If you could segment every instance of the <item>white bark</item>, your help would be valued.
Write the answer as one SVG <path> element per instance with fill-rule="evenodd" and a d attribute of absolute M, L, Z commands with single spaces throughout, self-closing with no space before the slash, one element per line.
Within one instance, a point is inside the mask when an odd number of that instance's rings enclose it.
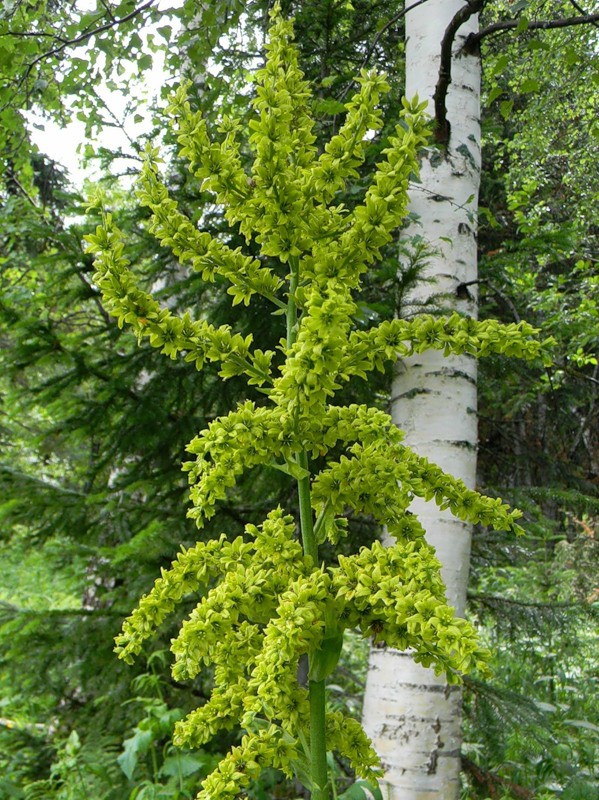
<path fill-rule="evenodd" d="M 476 217 L 480 170 L 480 136 L 479 113 L 480 73 L 478 57 L 460 53 L 466 36 L 477 28 L 477 17 L 473 17 L 459 29 L 453 45 L 452 79 L 447 98 L 447 117 L 451 125 L 451 138 L 444 158 L 436 150 L 422 163 L 421 184 L 411 189 L 411 209 L 419 218 L 406 232 L 405 237 L 422 236 L 435 251 L 428 264 L 424 280 L 410 297 L 408 313 L 417 313 L 422 303 L 434 296 L 437 306 L 474 316 L 476 312 L 476 284 L 466 287 L 473 298 L 462 299 L 456 291 L 459 285 L 476 280 Z M 409 654 L 375 647 L 371 653 L 362 720 L 387 771 L 384 785 L 390 800 L 456 800 L 459 793 L 461 726 L 461 693 L 436 677 L 432 671 L 414 663 Z M 393 387 L 392 412 L 396 424 L 406 432 L 406 444 L 473 488 L 475 481 L 477 428 L 476 407 L 476 361 L 469 357 L 443 358 L 442 354 L 431 351 L 399 363 Z M 450 20 L 465 5 L 463 0 L 430 0 L 406 15 L 406 96 L 417 94 L 431 103 L 438 77 L 441 42 Z M 413 504 L 442 563 L 449 600 L 460 615 L 464 610 L 470 550 L 470 529 L 433 504 L 420 501 Z"/>

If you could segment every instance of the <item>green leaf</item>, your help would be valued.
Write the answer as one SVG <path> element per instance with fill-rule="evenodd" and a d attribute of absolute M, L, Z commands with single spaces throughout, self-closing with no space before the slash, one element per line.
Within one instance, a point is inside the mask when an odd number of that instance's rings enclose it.
<path fill-rule="evenodd" d="M 146 730 L 141 730 L 137 728 L 135 734 L 124 742 L 124 752 L 116 758 L 117 762 L 128 779 L 132 779 L 140 756 L 145 754 L 148 750 L 153 740 L 153 732 Z"/>
<path fill-rule="evenodd" d="M 346 108 L 345 104 L 333 98 L 324 99 L 316 101 L 313 106 L 315 114 L 320 114 L 332 116 L 346 112 Z"/>
<path fill-rule="evenodd" d="M 586 720 L 567 719 L 563 721 L 569 725 L 575 727 L 589 730 L 599 734 L 599 726 L 593 723 Z"/>
<path fill-rule="evenodd" d="M 536 700 L 535 704 L 539 709 L 545 712 L 553 713 L 557 711 L 557 707 L 552 704 Z"/>
<path fill-rule="evenodd" d="M 129 42 L 129 48 L 132 50 L 141 50 L 143 45 L 142 41 L 138 33 L 134 32 L 131 36 Z"/>
<path fill-rule="evenodd" d="M 172 26 L 168 25 L 165 25 L 157 28 L 157 32 L 164 38 L 167 43 L 170 42 L 171 37 L 172 33 Z"/>
<path fill-rule="evenodd" d="M 137 63 L 138 71 L 142 72 L 147 70 L 152 67 L 153 59 L 150 54 L 146 54 L 137 59 Z"/>
<path fill-rule="evenodd" d="M 161 776 L 176 777 L 180 776 L 185 777 L 198 771 L 206 766 L 207 759 L 184 753 L 177 753 L 166 757 L 159 772 Z"/>
<path fill-rule="evenodd" d="M 492 88 L 487 97 L 487 105 L 490 106 L 504 91 L 500 86 L 496 86 Z"/>
<path fill-rule="evenodd" d="M 509 60 L 507 55 L 502 55 L 497 59 L 495 63 L 492 67 L 490 72 L 491 76 L 495 76 L 501 74 L 508 65 Z"/>
<path fill-rule="evenodd" d="M 268 465 L 298 480 L 301 480 L 310 476 L 310 472 L 300 466 L 296 462 L 288 461 L 283 464 L 273 461 Z"/>
<path fill-rule="evenodd" d="M 327 503 L 317 519 L 314 527 L 314 531 L 318 544 L 322 544 L 326 539 L 329 532 L 334 522 L 335 516 L 335 508 L 329 503 Z"/>
<path fill-rule="evenodd" d="M 507 121 L 511 114 L 513 109 L 514 103 L 512 100 L 505 100 L 500 105 L 500 112 L 503 118 Z"/>
<path fill-rule="evenodd" d="M 322 681 L 333 672 L 339 660 L 343 645 L 344 633 L 344 627 L 339 622 L 339 607 L 331 602 L 327 604 L 324 615 L 325 627 L 325 633 L 319 649 L 311 655 L 309 677 L 312 681 Z"/>
<path fill-rule="evenodd" d="M 540 86 L 539 82 L 535 79 L 531 78 L 526 78 L 522 83 L 519 90 L 523 93 L 527 93 L 536 92 L 539 90 Z"/>
<path fill-rule="evenodd" d="M 320 649 L 311 655 L 309 676 L 310 680 L 318 682 L 327 678 L 334 670 L 339 660 L 343 644 L 343 632 L 339 633 L 335 631 L 335 634 L 323 639 Z"/>
<path fill-rule="evenodd" d="M 378 784 L 366 781 L 357 781 L 344 792 L 338 796 L 338 800 L 383 800 L 383 796 Z"/>

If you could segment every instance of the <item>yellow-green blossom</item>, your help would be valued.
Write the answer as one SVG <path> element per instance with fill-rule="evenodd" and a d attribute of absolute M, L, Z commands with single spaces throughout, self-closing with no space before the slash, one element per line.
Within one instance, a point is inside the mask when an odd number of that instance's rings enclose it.
<path fill-rule="evenodd" d="M 411 648 L 417 660 L 456 683 L 471 668 L 486 669 L 487 653 L 479 646 L 474 628 L 448 607 L 438 562 L 418 520 L 407 508 L 415 496 L 430 500 L 465 521 L 516 531 L 519 512 L 476 492 L 405 446 L 389 415 L 364 405 L 335 406 L 335 393 L 352 376 L 363 376 L 398 357 L 428 349 L 480 357 L 494 352 L 534 359 L 547 351 L 529 324 L 505 325 L 453 315 L 387 321 L 366 331 L 354 329 L 355 293 L 366 270 L 375 262 L 406 214 L 408 181 L 418 170 L 418 152 L 428 141 L 427 122 L 419 99 L 405 100 L 402 114 L 362 199 L 351 212 L 338 201 L 338 193 L 357 178 L 366 153 L 367 134 L 382 127 L 380 97 L 389 89 L 384 75 L 362 71 L 340 128 L 319 155 L 314 141 L 310 88 L 299 69 L 291 24 L 274 8 L 265 66 L 257 72 L 249 139 L 241 150 L 241 123 L 224 115 L 214 133 L 189 103 L 185 84 L 176 91 L 170 107 L 178 141 L 192 173 L 223 208 L 228 222 L 254 243 L 253 256 L 202 231 L 178 207 L 160 178 L 158 151 L 147 150 L 137 196 L 150 212 L 148 227 L 159 243 L 208 281 L 226 280 L 233 305 L 251 303 L 256 294 L 268 299 L 275 309 L 293 311 L 280 355 L 254 347 L 253 338 L 163 307 L 136 284 L 122 236 L 110 212 L 100 207 L 101 224 L 87 239 L 96 259 L 95 279 L 109 313 L 171 358 L 182 356 L 201 370 L 206 361 L 219 362 L 222 378 L 245 374 L 249 384 L 261 387 L 264 403 L 242 402 L 234 411 L 211 422 L 189 445 L 190 515 L 201 528 L 246 469 L 259 465 L 283 471 L 309 485 L 317 540 L 335 543 L 348 532 L 348 512 L 366 513 L 386 526 L 395 543 L 386 548 L 377 542 L 324 566 L 303 551 L 294 519 L 279 508 L 232 540 L 226 534 L 181 552 L 126 621 L 116 641 L 118 656 L 131 663 L 146 641 L 184 599 L 196 603 L 171 645 L 176 680 L 192 679 L 206 663 L 214 666 L 214 688 L 209 701 L 175 725 L 175 744 L 200 747 L 219 731 L 241 725 L 246 734 L 204 781 L 201 800 L 233 800 L 267 766 L 291 773 L 301 762 L 310 733 L 309 693 L 297 681 L 298 659 L 310 655 L 313 681 L 324 680 L 337 662 L 344 629 L 353 628 L 399 649 Z M 337 710 L 325 716 L 327 746 L 342 755 L 362 778 L 377 778 L 380 763 L 359 723 Z M 318 475 L 311 472 L 309 457 L 326 461 Z M 247 150 L 253 159 L 247 171 L 241 153 Z"/>

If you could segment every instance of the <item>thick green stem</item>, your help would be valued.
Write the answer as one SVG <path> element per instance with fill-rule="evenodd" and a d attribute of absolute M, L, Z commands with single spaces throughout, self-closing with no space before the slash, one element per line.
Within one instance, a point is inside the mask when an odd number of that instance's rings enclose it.
<path fill-rule="evenodd" d="M 311 796 L 312 800 L 329 800 L 325 718 L 326 714 L 325 681 L 309 681 L 310 723 L 310 760 Z M 310 497 L 310 474 L 298 481 L 298 487 L 301 537 L 304 553 L 311 557 L 315 568 L 318 568 L 318 545 L 313 523 L 313 518 Z M 299 281 L 299 258 L 291 258 L 290 263 L 291 271 L 287 309 L 287 351 L 291 348 L 297 337 L 297 309 L 295 295 Z M 309 463 L 307 454 L 303 449 L 297 456 L 297 464 L 309 473 Z"/>
<path fill-rule="evenodd" d="M 311 800 L 328 800 L 328 772 L 326 755 L 327 751 L 326 744 L 325 722 L 326 708 L 324 680 L 317 681 L 309 680 L 310 720 L 310 773 L 312 784 Z M 301 533 L 304 553 L 312 558 L 315 567 L 318 567 L 318 544 L 314 530 L 312 512 L 310 500 L 310 478 L 306 477 L 298 480 L 298 485 Z M 302 450 L 298 456 L 298 464 L 304 469 L 309 470 L 309 464 L 306 452 Z"/>
<path fill-rule="evenodd" d="M 310 496 L 310 476 L 298 480 L 298 489 L 301 533 L 303 548 L 305 554 L 311 556 L 316 569 L 318 566 L 318 546 L 314 530 Z M 309 471 L 309 464 L 306 452 L 302 451 L 298 454 L 297 461 L 298 465 L 303 469 Z"/>
<path fill-rule="evenodd" d="M 326 754 L 327 750 L 326 743 L 325 720 L 326 701 L 325 696 L 325 680 L 319 681 L 309 681 L 310 716 L 310 752 L 311 757 L 310 770 L 312 783 L 311 800 L 328 800 L 329 796 L 328 783 L 328 774 Z"/>
<path fill-rule="evenodd" d="M 295 296 L 299 281 L 299 257 L 291 257 L 290 262 L 291 273 L 290 277 L 286 319 L 287 325 L 287 350 L 288 352 L 294 343 L 297 335 L 297 308 Z"/>

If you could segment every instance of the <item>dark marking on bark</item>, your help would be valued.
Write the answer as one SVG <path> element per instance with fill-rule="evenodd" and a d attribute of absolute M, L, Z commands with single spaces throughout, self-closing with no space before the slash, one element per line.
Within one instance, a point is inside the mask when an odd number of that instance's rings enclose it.
<path fill-rule="evenodd" d="M 434 136 L 437 142 L 445 148 L 449 144 L 451 129 L 450 123 L 447 117 L 447 93 L 452 80 L 451 73 L 453 44 L 459 28 L 472 16 L 480 11 L 484 4 L 484 0 L 467 0 L 466 4 L 453 17 L 444 33 L 441 45 L 439 75 L 434 94 L 435 122 Z"/>
<path fill-rule="evenodd" d="M 427 376 L 443 376 L 455 379 L 462 379 L 469 383 L 476 385 L 476 379 L 463 371 L 457 369 L 444 368 L 432 371 L 427 373 Z M 470 354 L 461 354 L 465 356 Z"/>
<path fill-rule="evenodd" d="M 434 685 L 410 683 L 404 683 L 400 684 L 406 689 L 413 690 L 425 693 L 427 692 L 432 693 L 444 694 L 448 697 L 451 693 L 459 693 L 462 689 L 458 686 L 439 685 L 439 686 Z M 409 653 L 405 653 L 406 657 L 411 657 Z"/>
<path fill-rule="evenodd" d="M 392 396 L 391 401 L 392 403 L 398 400 L 405 399 L 412 399 L 418 396 L 423 395 L 431 394 L 431 390 L 425 389 L 414 388 L 402 394 Z"/>
<path fill-rule="evenodd" d="M 441 728 L 441 723 L 438 716 L 432 726 L 433 731 L 436 733 L 436 739 L 434 748 L 431 751 L 429 755 L 429 760 L 427 764 L 427 774 L 431 775 L 436 773 L 440 751 L 445 747 L 444 743 L 441 738 L 440 734 Z"/>
<path fill-rule="evenodd" d="M 395 724 L 384 723 L 380 730 L 380 734 L 401 743 L 407 743 L 413 738 L 417 738 L 421 735 L 419 729 L 422 723 L 426 721 L 425 718 L 417 717 L 407 717 L 403 715 L 397 718 Z"/>
<path fill-rule="evenodd" d="M 477 171 L 478 166 L 470 150 L 466 144 L 462 143 L 456 148 L 456 152 L 457 152 L 464 157 L 466 161 L 468 161 L 473 169 Z"/>
<path fill-rule="evenodd" d="M 443 441 L 444 444 L 449 444 L 457 448 L 461 448 L 469 450 L 476 450 L 476 445 L 469 441 L 461 440 L 436 440 L 439 441 Z"/>
<path fill-rule="evenodd" d="M 456 288 L 455 293 L 456 297 L 460 300 L 465 301 L 469 301 L 473 302 L 475 299 L 468 287 L 466 283 L 460 283 Z"/>
<path fill-rule="evenodd" d="M 426 769 L 428 775 L 432 775 L 436 773 L 437 768 L 438 756 L 438 751 L 435 747 L 429 755 L 429 760 L 427 764 L 427 771 Z"/>

